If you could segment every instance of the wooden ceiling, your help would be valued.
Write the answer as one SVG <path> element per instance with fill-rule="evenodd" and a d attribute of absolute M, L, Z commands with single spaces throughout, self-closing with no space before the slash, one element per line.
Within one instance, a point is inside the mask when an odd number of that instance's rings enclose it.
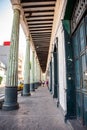
<path fill-rule="evenodd" d="M 54 15 L 56 0 L 21 0 L 21 5 L 23 9 L 25 16 L 25 18 L 27 22 L 29 31 L 30 31 L 32 38 L 36 51 L 43 73 L 44 71 L 45 73 L 47 61 L 49 49 L 50 41 L 51 37 L 52 27 L 53 23 Z"/>

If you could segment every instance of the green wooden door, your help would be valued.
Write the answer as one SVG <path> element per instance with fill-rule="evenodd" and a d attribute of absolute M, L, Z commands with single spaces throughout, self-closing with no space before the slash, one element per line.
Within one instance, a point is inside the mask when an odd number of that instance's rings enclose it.
<path fill-rule="evenodd" d="M 86 51 L 87 47 L 87 17 L 85 17 L 80 24 L 75 32 L 73 36 L 73 42 L 74 54 L 74 58 L 75 74 L 75 80 L 76 96 L 76 111 L 77 119 L 83 123 L 83 124 L 87 125 L 87 78 L 85 74 L 87 70 L 87 49 Z"/>
<path fill-rule="evenodd" d="M 54 58 L 54 93 L 53 98 L 58 98 L 58 88 L 59 90 L 58 83 L 58 61 L 57 48 L 55 46 L 53 54 Z"/>

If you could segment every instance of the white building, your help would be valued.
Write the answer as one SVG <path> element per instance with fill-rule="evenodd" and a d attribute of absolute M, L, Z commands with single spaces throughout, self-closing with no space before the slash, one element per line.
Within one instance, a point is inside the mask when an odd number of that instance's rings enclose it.
<path fill-rule="evenodd" d="M 0 60 L 5 66 L 7 70 L 8 59 L 9 55 L 10 46 L 0 46 Z M 18 80 L 23 80 L 23 72 L 22 74 L 23 68 L 23 61 L 22 63 L 23 59 L 23 56 L 22 59 L 20 55 L 18 61 Z"/>
<path fill-rule="evenodd" d="M 0 61 L 0 84 L 5 84 L 6 80 L 6 68 L 4 64 Z"/>

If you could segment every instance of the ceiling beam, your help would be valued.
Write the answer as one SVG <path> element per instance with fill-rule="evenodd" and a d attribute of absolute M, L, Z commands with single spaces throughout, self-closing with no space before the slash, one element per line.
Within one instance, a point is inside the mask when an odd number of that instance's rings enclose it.
<path fill-rule="evenodd" d="M 23 5 L 22 3 L 22 7 L 25 9 L 26 9 L 29 8 L 27 9 L 31 8 L 35 8 L 33 9 L 37 8 L 41 9 L 40 8 L 52 7 L 51 8 L 55 6 L 55 2 L 54 4 L 35 4 L 37 5 L 33 4 L 35 5 L 28 5 L 30 4 Z"/>
<path fill-rule="evenodd" d="M 21 0 L 21 3 L 34 2 L 44 2 L 44 0 Z M 55 1 L 57 0 L 47 0 L 47 2 Z"/>
<path fill-rule="evenodd" d="M 47 10 L 31 10 L 33 11 L 28 10 L 26 11 L 25 9 L 24 13 L 43 13 L 48 12 L 46 13 L 53 12 L 54 12 L 54 9 L 49 9 Z"/>
<path fill-rule="evenodd" d="M 53 17 L 53 14 L 48 15 L 50 14 L 44 15 L 40 15 L 36 14 L 38 15 L 32 15 L 30 16 L 28 15 L 24 17 L 28 18 L 32 18 L 45 17 Z"/>
<path fill-rule="evenodd" d="M 55 1 L 44 1 L 36 2 L 38 1 L 30 2 L 30 0 L 29 1 L 21 4 L 23 6 L 31 5 L 29 6 L 36 5 L 48 5 L 55 4 Z"/>

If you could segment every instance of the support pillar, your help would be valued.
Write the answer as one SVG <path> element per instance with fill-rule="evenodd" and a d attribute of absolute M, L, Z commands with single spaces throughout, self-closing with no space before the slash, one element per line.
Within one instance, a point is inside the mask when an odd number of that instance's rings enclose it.
<path fill-rule="evenodd" d="M 35 84 L 34 82 L 35 88 L 36 90 L 37 88 L 37 78 L 38 76 L 37 71 L 37 67 L 36 60 L 37 60 L 35 55 L 34 59 L 35 57 L 34 62 L 34 66 L 35 70 L 34 75 L 35 79 L 34 77 L 35 81 Z"/>
<path fill-rule="evenodd" d="M 39 87 L 40 85 L 40 79 L 41 81 L 40 76 L 40 66 L 38 62 L 38 77 Z"/>
<path fill-rule="evenodd" d="M 34 70 L 35 72 L 34 65 L 34 50 L 32 53 L 32 64 L 31 68 L 32 72 L 32 80 L 31 87 L 31 91 L 35 91 L 34 81 L 35 83 L 34 78 Z"/>
<path fill-rule="evenodd" d="M 40 69 L 37 58 L 36 60 L 36 78 L 37 86 L 36 84 L 37 88 L 40 86 Z"/>
<path fill-rule="evenodd" d="M 51 58 L 50 67 L 50 92 L 52 92 L 52 60 Z"/>
<path fill-rule="evenodd" d="M 9 58 L 7 70 L 6 82 L 5 93 L 5 98 L 4 103 L 2 107 L 3 110 L 14 110 L 19 108 L 19 104 L 17 102 L 17 94 L 18 78 L 18 55 L 19 39 L 19 30 L 20 14 L 20 10 L 18 9 L 14 9 L 13 25 L 12 27 L 11 42 L 10 49 Z"/>
<path fill-rule="evenodd" d="M 36 67 L 35 69 L 36 65 L 36 62 L 35 53 L 34 51 L 34 55 L 33 59 L 34 57 L 33 66 L 33 71 L 34 69 L 33 77 L 33 84 L 34 82 L 33 86 L 34 84 L 34 89 L 37 89 L 35 87 L 36 79 L 36 75 L 35 77 L 36 73 L 35 75 L 36 71 Z"/>
<path fill-rule="evenodd" d="M 38 62 L 36 58 L 36 82 L 38 82 L 38 77 L 39 79 L 38 72 Z"/>
<path fill-rule="evenodd" d="M 23 92 L 23 96 L 30 96 L 31 95 L 30 92 L 30 48 L 29 41 L 29 37 L 27 37 L 26 42 L 26 51 L 25 58 L 24 71 L 24 83 Z"/>

